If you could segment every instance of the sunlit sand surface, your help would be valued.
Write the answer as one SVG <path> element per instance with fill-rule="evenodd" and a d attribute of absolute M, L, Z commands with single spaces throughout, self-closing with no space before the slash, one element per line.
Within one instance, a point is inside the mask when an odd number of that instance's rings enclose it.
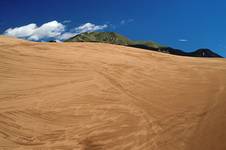
<path fill-rule="evenodd" d="M 0 40 L 0 150 L 226 150 L 226 61 L 222 59 L 194 58 L 177 56 L 128 47 L 97 43 L 35 43 L 2 36 Z"/>

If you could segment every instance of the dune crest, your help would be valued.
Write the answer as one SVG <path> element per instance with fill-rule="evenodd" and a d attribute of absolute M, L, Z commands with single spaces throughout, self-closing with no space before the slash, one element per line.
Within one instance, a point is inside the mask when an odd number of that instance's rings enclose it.
<path fill-rule="evenodd" d="M 145 150 L 226 150 L 226 117 L 226 63 L 225 59 L 212 59 L 185 57 L 177 56 L 116 45 L 95 43 L 41 43 L 31 42 L 0 36 L 0 149 L 7 150 L 56 149 L 79 150 L 116 150 L 120 149 Z"/>

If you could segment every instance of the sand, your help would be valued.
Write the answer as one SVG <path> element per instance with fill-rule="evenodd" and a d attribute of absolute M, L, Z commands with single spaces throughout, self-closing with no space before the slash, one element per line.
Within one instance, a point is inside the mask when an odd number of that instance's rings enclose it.
<path fill-rule="evenodd" d="M 226 150 L 226 59 L 193 58 L 177 56 L 128 47 L 97 43 L 42 43 L 30 42 L 8 37 L 0 36 L 0 150 Z"/>

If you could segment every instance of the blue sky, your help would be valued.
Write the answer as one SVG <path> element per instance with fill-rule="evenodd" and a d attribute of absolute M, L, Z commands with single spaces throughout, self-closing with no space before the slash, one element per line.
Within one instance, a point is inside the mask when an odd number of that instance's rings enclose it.
<path fill-rule="evenodd" d="M 87 1 L 83 0 L 0 0 L 0 33 L 4 34 L 6 30 L 10 28 L 13 29 L 33 23 L 33 28 L 37 29 L 44 24 L 49 22 L 62 24 L 64 27 L 58 30 L 65 30 L 62 32 L 69 32 L 76 33 L 81 32 L 83 25 L 88 25 L 85 23 L 90 23 L 87 27 L 93 30 L 97 29 L 105 31 L 112 31 L 120 33 L 134 40 L 152 40 L 171 47 L 182 49 L 189 51 L 201 48 L 209 48 L 226 57 L 226 0 L 135 0 L 91 0 Z M 52 31 L 56 34 L 63 31 Z M 43 28 L 37 31 L 42 31 Z"/>

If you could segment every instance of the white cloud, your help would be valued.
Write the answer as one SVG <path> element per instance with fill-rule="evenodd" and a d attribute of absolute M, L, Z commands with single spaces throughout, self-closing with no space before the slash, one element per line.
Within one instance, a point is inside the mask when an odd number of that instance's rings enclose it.
<path fill-rule="evenodd" d="M 63 22 L 64 24 L 71 23 L 71 20 L 64 20 Z"/>
<path fill-rule="evenodd" d="M 128 19 L 124 20 L 121 20 L 120 23 L 122 25 L 128 24 L 135 21 L 133 20 L 135 19 Z"/>
<path fill-rule="evenodd" d="M 7 29 L 4 33 L 5 35 L 12 36 L 20 38 L 22 38 L 30 40 L 38 41 L 47 39 L 52 38 L 56 40 L 64 40 L 81 33 L 86 32 L 91 32 L 99 30 L 102 30 L 108 27 L 109 26 L 105 24 L 103 25 L 97 25 L 90 23 L 86 23 L 73 29 L 73 30 L 74 31 L 70 32 L 65 31 L 66 27 L 65 25 L 59 22 L 55 21 L 51 21 L 51 22 L 44 23 L 44 24 L 38 27 L 35 23 L 32 23 L 24 26 L 12 28 Z M 67 23 L 69 23 L 68 20 Z"/>
<path fill-rule="evenodd" d="M 186 39 L 178 39 L 179 42 L 188 42 L 188 40 Z"/>
<path fill-rule="evenodd" d="M 76 33 L 77 33 L 92 32 L 94 31 L 101 30 L 102 30 L 108 27 L 109 26 L 105 24 L 103 25 L 97 25 L 90 23 L 86 23 L 80 26 L 75 28 Z"/>
<path fill-rule="evenodd" d="M 14 28 L 10 28 L 6 30 L 4 34 L 10 36 L 18 37 L 21 38 L 25 38 L 31 40 L 35 40 L 35 41 L 47 38 L 53 38 L 59 36 L 64 31 L 65 27 L 64 25 L 56 21 L 52 21 L 44 24 L 39 27 L 35 24 L 34 23 L 19 27 Z"/>
<path fill-rule="evenodd" d="M 37 28 L 36 24 L 32 23 L 31 24 L 19 27 L 14 28 L 10 28 L 5 31 L 5 35 L 11 36 L 24 38 L 25 37 L 31 36 L 36 28 Z"/>
<path fill-rule="evenodd" d="M 87 32 L 91 32 L 95 31 L 102 30 L 108 27 L 109 26 L 105 24 L 103 25 L 97 25 L 90 23 L 86 23 L 84 24 L 79 26 L 75 28 L 74 28 L 73 32 L 67 32 L 63 33 L 59 36 L 58 37 L 59 40 L 63 40 L 68 39 L 72 37 L 81 33 Z"/>
<path fill-rule="evenodd" d="M 38 40 L 48 38 L 53 38 L 59 36 L 64 31 L 65 27 L 64 25 L 56 21 L 52 21 L 47 23 L 46 23 L 39 27 L 35 29 L 33 33 L 28 39 L 33 40 Z"/>
<path fill-rule="evenodd" d="M 125 20 L 121 20 L 120 23 L 122 25 L 123 25 L 127 22 Z"/>
<path fill-rule="evenodd" d="M 64 33 L 57 37 L 57 39 L 61 40 L 65 40 L 70 38 L 78 34 L 79 33 L 64 32 L 66 33 Z"/>

